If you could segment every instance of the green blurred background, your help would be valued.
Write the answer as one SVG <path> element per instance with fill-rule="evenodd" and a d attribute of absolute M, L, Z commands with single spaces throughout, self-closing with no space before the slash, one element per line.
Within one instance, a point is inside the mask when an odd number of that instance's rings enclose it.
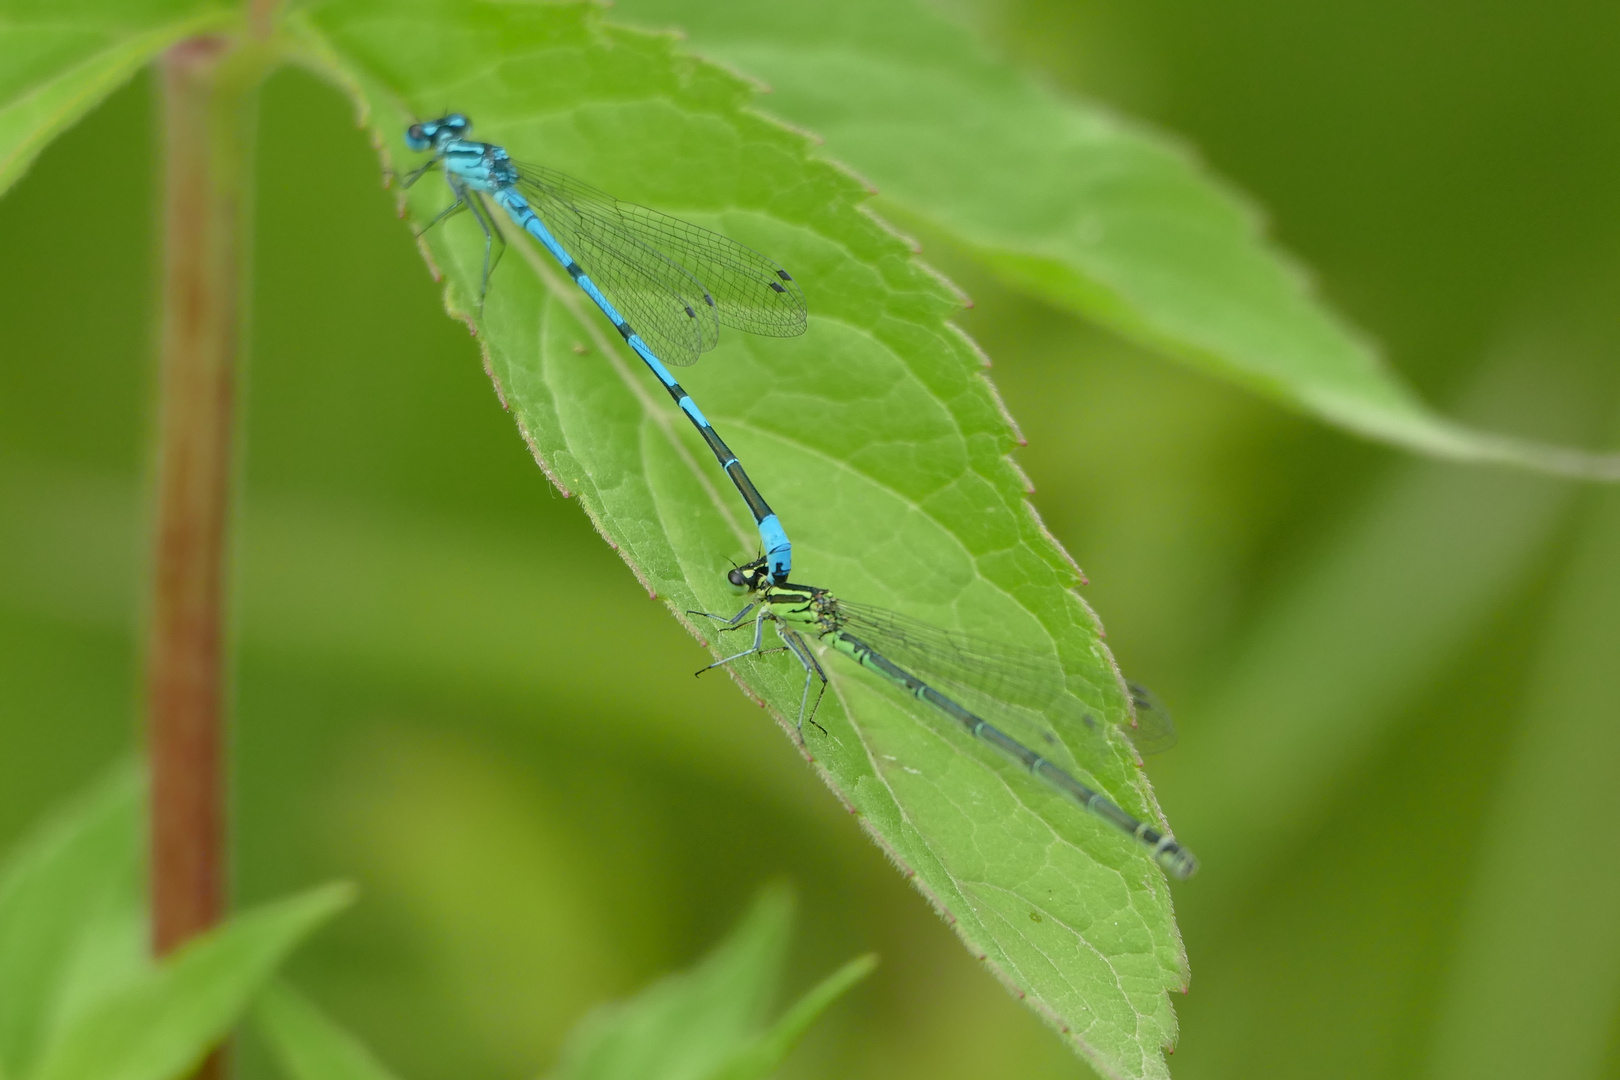
<path fill-rule="evenodd" d="M 248 902 L 333 876 L 361 882 L 362 904 L 300 954 L 293 977 L 414 1080 L 535 1076 L 582 1012 L 702 953 L 770 879 L 792 881 L 802 900 L 792 990 L 861 950 L 879 951 L 884 966 L 813 1031 L 787 1076 L 1079 1077 L 1087 1071 L 983 972 L 814 779 L 779 732 L 723 678 L 692 679 L 704 655 L 546 482 L 497 403 L 466 332 L 448 320 L 345 102 L 303 74 L 281 73 L 262 98 L 254 309 L 235 564 L 237 896 Z M 1620 1076 L 1620 862 L 1620 500 L 1597 490 L 1506 472 L 1430 464 L 1338 435 L 1013 295 L 925 236 L 926 254 L 976 297 L 961 321 L 996 361 L 994 375 L 1024 431 L 1037 508 L 1084 569 L 1116 655 L 1175 708 L 1183 743 L 1149 767 L 1177 833 L 1207 860 L 1204 874 L 1175 892 L 1193 968 L 1176 1076 Z M 955 6 L 997 48 L 1064 85 L 1179 133 L 1260 204 L 1332 302 L 1375 336 L 1423 394 L 1451 413 L 1502 430 L 1594 446 L 1616 443 L 1620 304 L 1620 7 L 1564 0 L 1477 2 L 1024 2 Z M 50 150 L 0 209 L 0 840 L 5 841 L 134 745 L 152 373 L 151 101 L 145 80 L 118 94 Z"/>

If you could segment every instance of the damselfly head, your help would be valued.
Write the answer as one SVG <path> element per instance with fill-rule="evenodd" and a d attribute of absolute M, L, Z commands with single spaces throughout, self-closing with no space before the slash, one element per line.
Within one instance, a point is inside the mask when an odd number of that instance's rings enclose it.
<path fill-rule="evenodd" d="M 413 124 L 407 129 L 405 140 L 409 148 L 418 152 L 426 151 L 444 143 L 460 139 L 470 132 L 471 120 L 463 114 L 451 113 L 437 119 Z"/>
<path fill-rule="evenodd" d="M 771 582 L 766 558 L 762 557 L 744 565 L 734 568 L 727 573 L 728 582 L 737 589 L 750 593 L 763 590 Z"/>

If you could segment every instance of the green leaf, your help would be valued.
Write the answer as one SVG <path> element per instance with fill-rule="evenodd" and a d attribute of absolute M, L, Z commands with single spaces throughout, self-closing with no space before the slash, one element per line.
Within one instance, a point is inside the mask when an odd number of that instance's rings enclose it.
<path fill-rule="evenodd" d="M 187 944 L 142 979 L 108 998 L 67 1029 L 46 1052 L 30 1080 L 169 1080 L 196 1063 L 227 1033 L 289 952 L 313 930 L 350 902 L 353 890 L 343 885 L 329 885 L 247 912 Z"/>
<path fill-rule="evenodd" d="M 292 1080 L 391 1080 L 395 1076 L 352 1034 L 340 1027 L 306 999 L 278 979 L 263 992 L 254 1013 L 255 1022 L 275 1052 L 284 1070 Z"/>
<path fill-rule="evenodd" d="M 772 1075 L 785 1059 L 787 1054 L 825 1009 L 876 968 L 876 955 L 868 954 L 850 961 L 810 990 L 767 1031 L 736 1052 L 730 1060 L 711 1076 L 711 1080 L 754 1080 Z"/>
<path fill-rule="evenodd" d="M 791 896 L 779 889 L 766 891 L 732 935 L 693 970 L 662 979 L 629 1001 L 592 1012 L 572 1036 L 553 1080 L 750 1080 L 768 1076 L 822 1010 L 872 969 L 875 963 L 869 956 L 852 961 L 811 991 L 767 1031 L 761 1031 L 766 1011 L 781 978 L 792 921 Z"/>
<path fill-rule="evenodd" d="M 83 1008 L 139 974 L 145 963 L 145 939 L 140 917 L 139 827 L 142 790 L 139 773 L 130 765 L 120 769 L 60 815 L 38 829 L 9 860 L 0 880 L 0 1074 L 25 1075 L 50 1037 Z"/>
<path fill-rule="evenodd" d="M 4 191 L 23 174 L 46 145 L 170 45 L 183 38 L 230 25 L 238 5 L 226 5 L 221 0 L 0 0 L 0 193 Z"/>
<path fill-rule="evenodd" d="M 866 209 L 864 188 L 816 156 L 810 140 L 759 115 L 748 83 L 676 51 L 672 39 L 611 28 L 591 6 L 347 0 L 296 13 L 287 24 L 308 62 L 354 94 L 389 169 L 401 172 L 417 163 L 400 148 L 405 125 L 449 107 L 464 111 L 520 160 L 537 160 L 629 199 L 717 228 L 787 264 L 810 298 L 811 332 L 787 341 L 729 334 L 709 361 L 683 373 L 683 382 L 751 472 L 795 539 L 800 574 L 854 600 L 885 605 L 946 626 L 1043 649 L 1063 660 L 1075 706 L 1100 719 L 1104 735 L 1079 749 L 1075 771 L 1143 819 L 1161 820 L 1133 752 L 1116 728 L 1130 715 L 1122 681 L 1076 588 L 1081 577 L 1026 504 L 1026 481 L 1007 456 L 1017 441 L 972 344 L 948 323 L 960 300 Z M 1162 1076 L 1176 1027 L 1167 992 L 1185 985 L 1185 961 L 1164 876 L 1134 845 L 914 700 L 830 658 L 833 687 L 803 745 L 823 777 L 979 958 L 1107 1076 Z M 448 310 L 475 325 L 490 373 L 541 464 L 672 610 L 731 611 L 738 602 L 722 579 L 730 560 L 756 550 L 750 521 L 701 442 L 646 372 L 631 363 L 610 327 L 540 250 L 515 236 L 478 321 L 472 319 L 484 251 L 476 223 L 463 214 L 426 233 L 424 249 L 445 280 Z M 786 656 L 741 660 L 732 673 L 783 717 L 796 717 L 804 675 Z M 443 184 L 422 182 L 405 193 L 409 218 L 424 225 L 449 201 Z"/>
<path fill-rule="evenodd" d="M 903 221 L 947 234 L 1017 288 L 1349 431 L 1422 452 L 1462 460 L 1506 462 L 1577 476 L 1620 479 L 1620 455 L 1593 455 L 1475 431 L 1432 412 L 1383 360 L 1372 345 L 1316 297 L 1306 276 L 1264 234 L 1258 212 L 1175 143 L 1088 101 L 1054 92 L 991 56 L 971 35 L 916 0 L 831 0 L 813 5 L 751 3 L 746 0 L 623 0 L 614 16 L 688 29 L 694 49 L 768 81 L 773 91 L 761 105 L 825 138 L 828 152 L 877 184 L 883 210 Z"/>

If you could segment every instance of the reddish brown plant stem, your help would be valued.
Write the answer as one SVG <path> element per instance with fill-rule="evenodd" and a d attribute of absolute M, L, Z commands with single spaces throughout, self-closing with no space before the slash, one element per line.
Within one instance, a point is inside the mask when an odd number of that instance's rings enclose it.
<path fill-rule="evenodd" d="M 279 0 L 247 0 L 247 30 L 254 39 L 261 41 L 269 39 L 274 31 L 275 21 Z"/>
<path fill-rule="evenodd" d="M 147 664 L 147 739 L 151 773 L 151 934 L 156 953 L 167 954 L 220 921 L 226 903 L 226 670 L 226 550 L 232 467 L 232 428 L 239 335 L 240 274 L 246 247 L 248 98 L 227 41 L 202 37 L 174 46 L 160 61 L 163 247 L 154 565 Z M 223 1076 L 223 1057 L 216 1052 L 198 1075 L 207 1078 Z"/>

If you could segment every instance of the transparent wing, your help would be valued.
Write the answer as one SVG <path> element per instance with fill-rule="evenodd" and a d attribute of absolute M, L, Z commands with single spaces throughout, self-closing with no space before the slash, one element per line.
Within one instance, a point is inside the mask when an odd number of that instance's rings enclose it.
<path fill-rule="evenodd" d="M 537 213 L 607 297 L 663 359 L 678 366 L 689 365 L 717 342 L 719 324 L 766 336 L 792 336 L 805 331 L 806 312 L 802 291 L 789 274 L 772 260 L 733 240 L 645 207 L 625 203 L 554 170 L 522 164 L 519 182 Z"/>
<path fill-rule="evenodd" d="M 1044 709 L 1062 697 L 1065 683 L 1062 669 L 1055 657 L 1044 657 L 1029 650 L 936 627 L 889 610 L 839 600 L 838 608 L 844 627 L 924 679 L 948 680 L 977 689 L 1009 703 Z"/>
<path fill-rule="evenodd" d="M 970 708 L 988 706 L 995 713 L 985 717 L 1044 753 L 1050 752 L 1056 737 L 1073 745 L 1104 737 L 1102 719 L 1066 690 L 1066 677 L 1057 658 L 1012 645 L 945 630 L 888 610 L 839 600 L 839 610 L 848 631 Z M 1175 744 L 1175 734 L 1168 711 L 1151 691 L 1134 683 L 1127 683 L 1135 716 L 1121 728 L 1141 753 L 1157 753 Z"/>
<path fill-rule="evenodd" d="M 1101 752 L 1107 738 L 1103 720 L 1066 691 L 1065 675 L 1055 656 L 1045 656 L 1026 649 L 935 627 L 888 610 L 839 601 L 844 629 L 893 661 L 1044 756 L 1071 771 L 1083 766 L 1073 755 L 1089 756 Z"/>
<path fill-rule="evenodd" d="M 1127 680 L 1127 684 L 1131 697 L 1135 715 L 1135 726 L 1126 732 L 1141 754 L 1158 754 L 1171 749 L 1179 739 L 1169 710 L 1158 696 L 1150 689 L 1137 682 Z"/>
<path fill-rule="evenodd" d="M 636 332 L 666 364 L 689 366 L 718 341 L 718 317 L 702 282 L 635 234 L 585 202 L 582 195 L 524 174 L 520 187 L 535 213 Z M 612 200 L 598 193 L 595 198 Z"/>

